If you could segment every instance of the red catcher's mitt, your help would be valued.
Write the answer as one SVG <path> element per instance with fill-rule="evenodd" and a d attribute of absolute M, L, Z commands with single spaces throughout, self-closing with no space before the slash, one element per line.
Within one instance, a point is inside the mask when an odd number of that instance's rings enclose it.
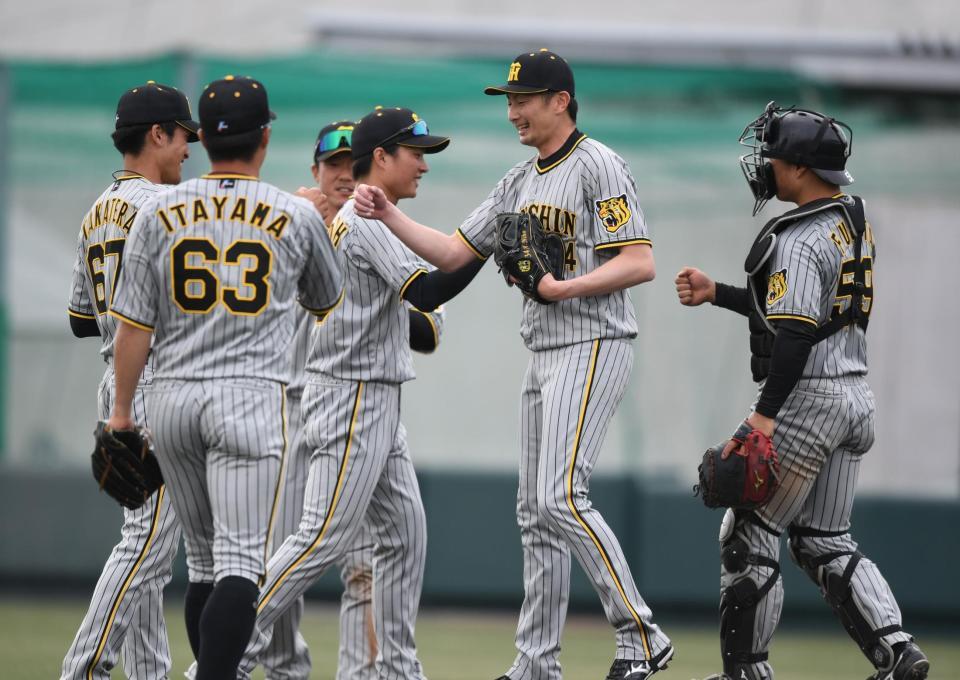
<path fill-rule="evenodd" d="M 727 507 L 738 509 L 754 509 L 767 503 L 779 486 L 779 460 L 770 438 L 758 430 L 752 428 L 744 421 L 731 438 L 736 444 L 726 459 L 722 458 L 722 453 L 727 444 L 726 440 L 706 450 L 699 468 L 699 484 L 693 488 L 696 495 L 701 495 L 705 505 L 710 508 Z"/>

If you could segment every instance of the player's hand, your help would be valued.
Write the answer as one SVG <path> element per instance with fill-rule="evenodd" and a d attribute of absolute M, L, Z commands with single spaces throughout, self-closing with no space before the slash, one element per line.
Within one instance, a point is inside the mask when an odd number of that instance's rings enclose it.
<path fill-rule="evenodd" d="M 301 186 L 296 190 L 295 195 L 306 198 L 312 202 L 318 212 L 323 216 L 327 210 L 328 204 L 328 198 L 319 187 L 311 187 L 309 188 Z"/>
<path fill-rule="evenodd" d="M 392 204 L 388 201 L 383 191 L 378 187 L 366 184 L 358 184 L 355 189 L 354 196 L 356 213 L 362 218 L 382 220 L 389 208 Z"/>
<path fill-rule="evenodd" d="M 113 412 L 107 422 L 107 428 L 110 430 L 136 430 L 136 423 L 128 416 L 120 416 Z"/>
<path fill-rule="evenodd" d="M 537 284 L 537 293 L 545 300 L 552 302 L 558 301 L 566 298 L 567 286 L 567 281 L 558 281 L 551 273 L 546 273 Z"/>
<path fill-rule="evenodd" d="M 744 421 L 748 427 L 757 430 L 769 438 L 773 438 L 775 427 L 775 420 L 767 417 L 753 411 Z M 727 459 L 735 448 L 743 442 L 731 438 L 725 446 L 721 454 L 721 459 Z"/>
<path fill-rule="evenodd" d="M 680 303 L 686 306 L 697 306 L 707 302 L 714 303 L 716 294 L 716 283 L 701 271 L 692 267 L 684 267 L 677 275 L 675 283 Z"/>

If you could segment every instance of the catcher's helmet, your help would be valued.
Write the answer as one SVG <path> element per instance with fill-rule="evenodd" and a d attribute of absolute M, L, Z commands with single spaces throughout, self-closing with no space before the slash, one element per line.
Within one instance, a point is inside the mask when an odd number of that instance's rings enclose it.
<path fill-rule="evenodd" d="M 761 116 L 746 126 L 739 140 L 741 144 L 750 148 L 752 152 L 740 157 L 741 167 L 756 201 L 753 212 L 754 216 L 769 199 L 776 195 L 776 187 L 772 167 L 766 159 L 777 158 L 808 167 L 826 182 L 839 186 L 853 184 L 853 176 L 844 168 L 852 150 L 852 130 L 846 124 L 814 111 L 795 108 L 784 109 L 770 101 Z"/>

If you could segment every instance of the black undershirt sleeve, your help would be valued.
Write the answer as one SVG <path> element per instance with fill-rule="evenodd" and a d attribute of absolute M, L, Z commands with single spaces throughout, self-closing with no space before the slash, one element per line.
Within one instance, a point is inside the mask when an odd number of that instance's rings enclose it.
<path fill-rule="evenodd" d="M 458 294 L 469 284 L 484 265 L 484 260 L 475 259 L 466 265 L 452 272 L 446 273 L 439 270 L 435 270 L 415 278 L 409 285 L 404 293 L 403 298 L 421 310 L 428 313 L 453 298 Z"/>
<path fill-rule="evenodd" d="M 423 353 L 431 353 L 436 349 L 438 342 L 433 326 L 428 319 L 426 314 L 418 310 L 410 309 L 408 311 L 410 332 L 410 346 L 412 350 Z"/>
<path fill-rule="evenodd" d="M 747 287 L 739 287 L 717 282 L 716 287 L 714 305 L 720 307 L 733 311 L 745 316 L 749 315 L 749 293 Z"/>
<path fill-rule="evenodd" d="M 800 378 L 815 340 L 815 326 L 806 322 L 788 319 L 779 322 L 771 353 L 770 370 L 756 407 L 756 413 L 771 418 L 775 418 Z"/>
<path fill-rule="evenodd" d="M 69 320 L 71 329 L 75 337 L 80 338 L 87 337 L 100 336 L 100 331 L 97 323 L 95 319 L 80 318 L 69 314 Z"/>

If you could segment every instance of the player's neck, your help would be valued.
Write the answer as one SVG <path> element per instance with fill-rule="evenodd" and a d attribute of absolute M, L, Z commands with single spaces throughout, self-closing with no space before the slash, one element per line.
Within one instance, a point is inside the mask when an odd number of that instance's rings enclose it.
<path fill-rule="evenodd" d="M 125 175 L 138 175 L 143 177 L 150 182 L 154 184 L 160 184 L 162 176 L 159 165 L 145 154 L 138 156 L 128 154 L 123 156 L 123 171 Z"/>
<path fill-rule="evenodd" d="M 823 199 L 832 198 L 840 193 L 839 187 L 822 184 L 819 183 L 809 187 L 801 187 L 797 195 L 794 200 L 798 207 L 803 206 L 814 201 Z"/>
<path fill-rule="evenodd" d="M 224 174 L 243 175 L 253 177 L 259 177 L 261 164 L 254 161 L 228 160 L 230 161 L 223 161 L 211 162 L 211 167 L 210 174 Z"/>
<path fill-rule="evenodd" d="M 566 142 L 577 127 L 571 120 L 558 126 L 556 130 L 550 136 L 548 140 L 537 146 L 539 159 L 544 159 L 548 158 L 559 150 Z"/>
<path fill-rule="evenodd" d="M 397 204 L 399 200 L 390 187 L 380 178 L 376 174 L 376 172 L 372 172 L 366 178 L 362 178 L 358 181 L 364 183 L 380 188 L 389 202 L 395 205 Z"/>

